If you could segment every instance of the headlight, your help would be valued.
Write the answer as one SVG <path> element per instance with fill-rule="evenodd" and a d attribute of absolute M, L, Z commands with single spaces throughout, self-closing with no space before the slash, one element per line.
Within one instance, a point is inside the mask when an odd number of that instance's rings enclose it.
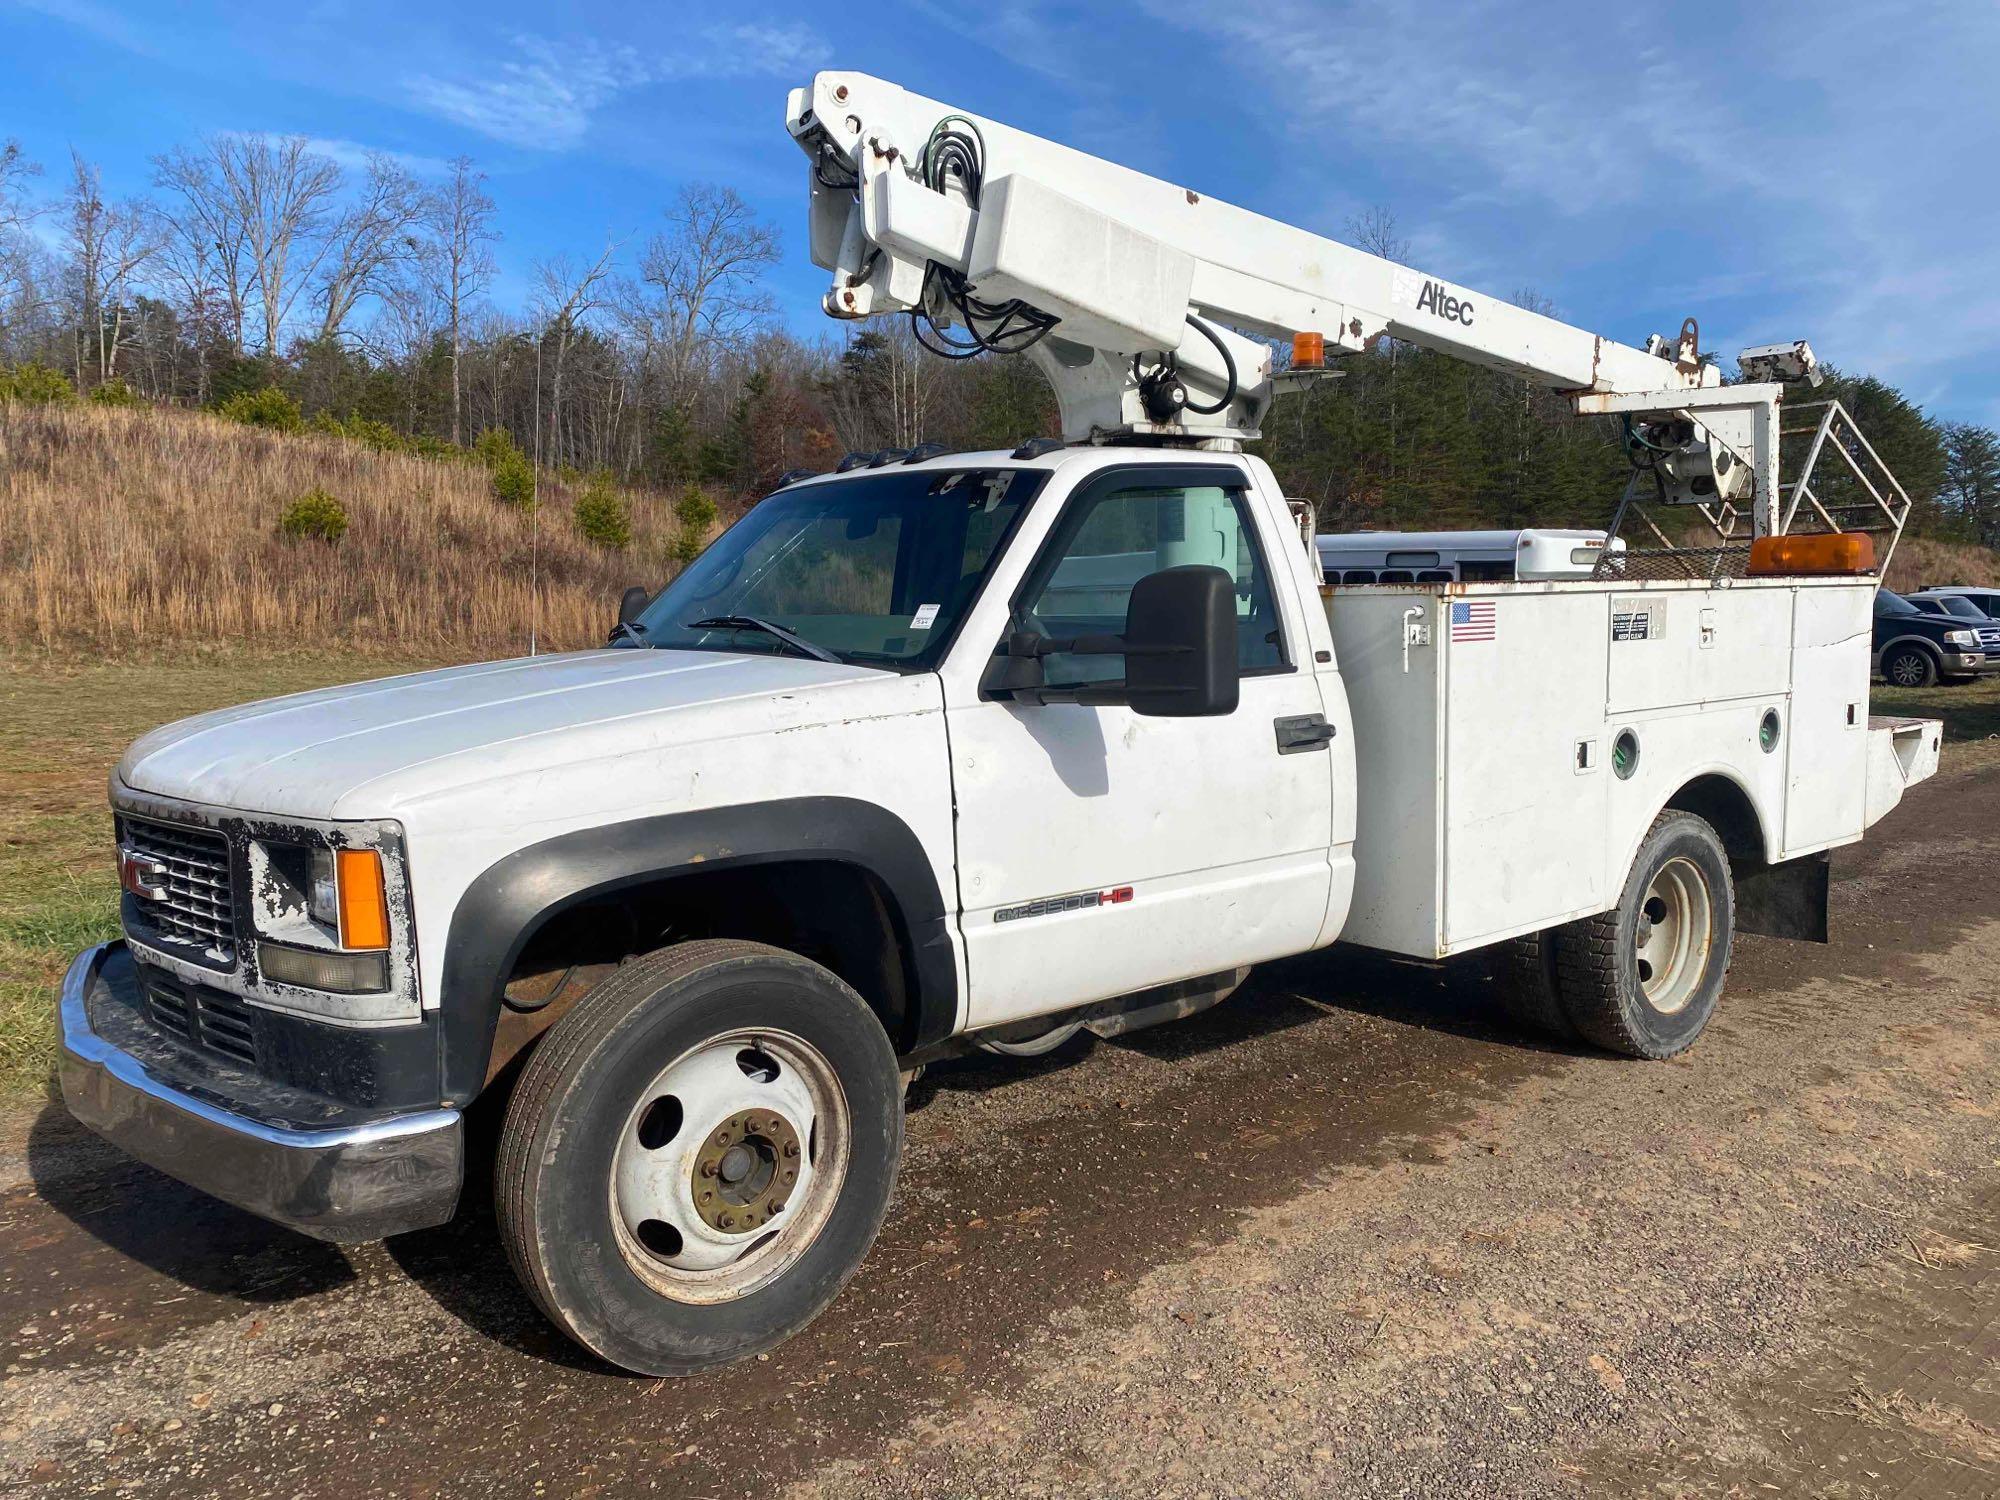
<path fill-rule="evenodd" d="M 309 915 L 316 921 L 330 928 L 337 928 L 339 918 L 334 851 L 326 847 L 315 847 L 310 852 L 310 884 L 307 893 Z"/>
<path fill-rule="evenodd" d="M 1978 642 L 1978 635 L 1975 630 L 1967 629 L 1955 629 L 1945 632 L 1945 639 L 1948 644 L 1961 648 L 1977 646 Z"/>
<path fill-rule="evenodd" d="M 364 994 L 389 990 L 390 922 L 382 856 L 375 850 L 259 839 L 252 842 L 250 860 L 253 916 L 259 936 L 259 967 L 265 979 L 333 993 Z"/>

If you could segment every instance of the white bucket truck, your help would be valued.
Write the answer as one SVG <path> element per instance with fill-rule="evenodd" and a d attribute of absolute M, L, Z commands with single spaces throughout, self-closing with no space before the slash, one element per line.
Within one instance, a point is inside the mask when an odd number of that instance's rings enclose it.
<path fill-rule="evenodd" d="M 1826 851 L 1855 839 L 1937 764 L 1939 725 L 1868 718 L 1870 538 L 1788 524 L 1833 502 L 1777 471 L 1778 381 L 1723 387 L 1693 339 L 1635 350 L 855 74 L 825 73 L 790 97 L 788 128 L 812 160 L 811 242 L 838 316 L 913 313 L 925 338 L 968 350 L 1028 348 L 1057 387 L 1067 440 L 989 453 L 874 453 L 778 488 L 652 600 L 631 600 L 608 648 L 416 674 L 245 706 L 167 726 L 134 744 L 113 777 L 125 938 L 79 956 L 62 990 L 62 1088 L 75 1115 L 133 1154 L 229 1201 L 328 1239 L 369 1239 L 444 1221 L 465 1191 L 464 1113 L 482 1096 L 505 1100 L 495 1188 L 500 1232 L 527 1288 L 555 1322 L 604 1358 L 637 1371 L 687 1374 L 763 1350 L 812 1319 L 860 1264 L 886 1211 L 901 1156 L 904 1078 L 958 1046 L 1029 1052 L 1083 1025 L 1107 1033 L 1181 1016 L 1228 995 L 1252 964 L 1349 940 L 1426 959 L 1506 944 L 1517 1004 L 1540 1023 L 1641 1058 L 1687 1048 L 1714 1012 L 1737 930 L 1824 936 Z M 1242 452 L 1276 389 L 1383 335 L 1446 349 L 1571 390 L 1581 407 L 1630 415 L 1640 500 L 1690 504 L 1744 534 L 1706 550 L 1618 547 L 1617 577 L 1330 586 L 1266 464 Z M 1294 370 L 1274 374 L 1267 338 L 1294 337 Z"/>

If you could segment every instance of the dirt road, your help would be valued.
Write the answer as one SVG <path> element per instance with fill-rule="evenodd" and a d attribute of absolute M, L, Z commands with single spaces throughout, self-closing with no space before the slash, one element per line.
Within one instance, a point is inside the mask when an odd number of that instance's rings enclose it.
<path fill-rule="evenodd" d="M 1338 953 L 1271 966 L 1217 1013 L 1038 1065 L 957 1063 L 918 1085 L 900 1203 L 863 1273 L 813 1330 L 759 1362 L 691 1383 L 636 1380 L 597 1367 L 545 1328 L 512 1281 L 483 1217 L 356 1252 L 320 1245 L 241 1216 L 81 1140 L 47 1109 L 0 1162 L 0 1486 L 37 1494 L 510 1496 L 515 1495 L 1662 1495 L 1989 1496 L 2000 1492 L 2000 810 L 1997 767 L 1920 787 L 1869 843 L 1838 861 L 1832 948 L 1744 940 L 1721 1017 L 1691 1056 L 1654 1066 L 1526 1044 L 1492 1022 L 1479 978 Z"/>

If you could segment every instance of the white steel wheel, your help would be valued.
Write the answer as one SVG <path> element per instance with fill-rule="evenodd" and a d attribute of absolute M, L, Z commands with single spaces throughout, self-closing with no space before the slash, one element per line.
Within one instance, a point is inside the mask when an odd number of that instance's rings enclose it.
<path fill-rule="evenodd" d="M 687 1302 L 718 1302 L 743 1296 L 779 1275 L 808 1250 L 833 1209 L 851 1154 L 851 1121 L 839 1080 L 819 1051 L 796 1035 L 746 1029 L 725 1034 L 691 1050 L 666 1067 L 633 1105 L 614 1158 L 611 1185 L 619 1248 L 634 1272 L 663 1295 Z"/>
<path fill-rule="evenodd" d="M 495 1168 L 496 1228 L 522 1284 L 556 1325 L 588 1349 L 625 1369 L 652 1375 L 689 1375 L 767 1350 L 825 1309 L 860 1264 L 886 1215 L 902 1153 L 902 1089 L 889 1034 L 863 998 L 829 971 L 796 954 L 741 940 L 707 939 L 664 948 L 625 962 L 555 1023 L 532 1051 L 508 1102 Z"/>
<path fill-rule="evenodd" d="M 1641 903 L 1633 934 L 1636 973 L 1647 1003 L 1662 1014 L 1671 1015 L 1683 1010 L 1702 984 L 1713 942 L 1712 901 L 1704 874 L 1690 859 L 1677 856 L 1663 865 L 1652 880 Z"/>

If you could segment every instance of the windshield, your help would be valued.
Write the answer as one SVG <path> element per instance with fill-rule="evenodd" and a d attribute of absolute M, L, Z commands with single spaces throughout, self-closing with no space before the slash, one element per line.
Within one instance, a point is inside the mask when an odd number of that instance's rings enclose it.
<path fill-rule="evenodd" d="M 941 656 L 1016 520 L 1047 476 L 1038 470 L 991 469 L 866 471 L 841 479 L 782 490 L 762 501 L 702 554 L 652 602 L 620 645 L 770 654 L 814 654 L 764 627 L 773 626 L 839 659 L 900 670 L 927 670 Z"/>
<path fill-rule="evenodd" d="M 1985 622 L 1987 618 L 1981 610 L 1969 600 L 1959 596 L 1927 596 L 1922 602 L 1927 606 L 1956 617 Z"/>
<path fill-rule="evenodd" d="M 1876 598 L 1875 613 L 1882 615 L 1911 615 L 1924 613 L 1901 596 L 1885 588 L 1879 588 Z"/>

